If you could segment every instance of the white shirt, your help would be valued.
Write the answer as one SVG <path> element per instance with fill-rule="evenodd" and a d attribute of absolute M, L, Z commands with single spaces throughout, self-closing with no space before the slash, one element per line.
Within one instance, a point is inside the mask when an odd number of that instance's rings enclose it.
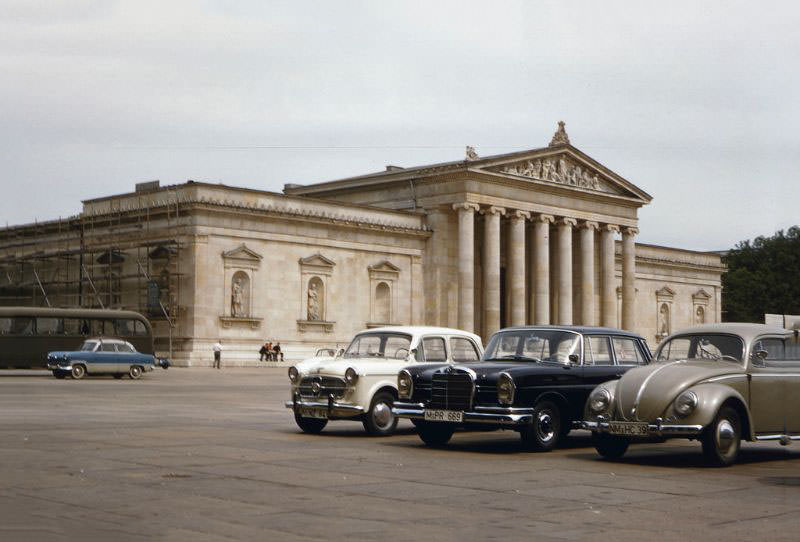
<path fill-rule="evenodd" d="M 223 348 L 221 344 L 218 342 L 212 346 L 214 352 L 221 352 Z"/>

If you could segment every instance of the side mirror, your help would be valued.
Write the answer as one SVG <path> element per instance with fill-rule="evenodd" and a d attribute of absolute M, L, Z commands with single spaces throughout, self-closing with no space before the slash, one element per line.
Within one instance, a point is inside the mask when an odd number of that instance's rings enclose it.
<path fill-rule="evenodd" d="M 570 354 L 568 357 L 569 361 L 576 364 L 578 363 L 580 359 L 578 355 L 576 354 Z"/>

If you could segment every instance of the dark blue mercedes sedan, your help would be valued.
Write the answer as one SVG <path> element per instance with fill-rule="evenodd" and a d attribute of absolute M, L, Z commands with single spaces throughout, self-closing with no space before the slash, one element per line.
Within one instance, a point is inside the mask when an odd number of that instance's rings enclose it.
<path fill-rule="evenodd" d="M 69 375 L 74 379 L 81 379 L 86 375 L 109 374 L 117 378 L 127 375 L 132 379 L 137 379 L 146 371 L 152 371 L 157 365 L 166 369 L 170 364 L 165 360 L 156 358 L 152 355 L 137 352 L 131 343 L 119 339 L 105 338 L 92 338 L 85 341 L 78 351 L 59 351 L 47 353 L 47 365 L 56 378 L 62 379 Z"/>

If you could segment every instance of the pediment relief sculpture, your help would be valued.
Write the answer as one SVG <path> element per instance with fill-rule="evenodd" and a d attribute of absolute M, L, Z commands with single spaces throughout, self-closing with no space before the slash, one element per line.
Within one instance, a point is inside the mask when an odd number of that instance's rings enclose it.
<path fill-rule="evenodd" d="M 592 190 L 609 193 L 618 193 L 595 171 L 576 164 L 563 154 L 559 156 L 532 159 L 499 167 L 499 171 L 503 173 L 582 188 Z"/>

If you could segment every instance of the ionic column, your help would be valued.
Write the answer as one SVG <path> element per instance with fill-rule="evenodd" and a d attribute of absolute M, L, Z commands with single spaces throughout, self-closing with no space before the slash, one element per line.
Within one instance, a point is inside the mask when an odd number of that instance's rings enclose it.
<path fill-rule="evenodd" d="M 638 233 L 638 229 L 634 227 L 627 227 L 622 229 L 622 256 L 623 260 L 622 264 L 622 329 L 631 330 L 635 327 L 635 245 L 634 237 Z"/>
<path fill-rule="evenodd" d="M 598 222 L 585 221 L 581 223 L 580 238 L 581 262 L 581 324 L 586 325 L 595 325 L 594 288 L 594 256 L 595 232 L 599 227 Z"/>
<path fill-rule="evenodd" d="M 601 306 L 602 320 L 602 325 L 608 327 L 616 327 L 616 305 L 615 266 L 615 247 L 614 236 L 619 230 L 618 226 L 606 224 L 601 228 L 601 290 L 602 302 Z"/>
<path fill-rule="evenodd" d="M 510 325 L 515 326 L 521 326 L 526 324 L 525 297 L 526 278 L 525 263 L 525 232 L 526 220 L 530 217 L 530 213 L 524 211 L 516 210 L 511 213 L 509 232 L 508 259 L 509 268 L 507 284 L 511 294 L 511 314 Z"/>
<path fill-rule="evenodd" d="M 500 216 L 505 214 L 505 208 L 491 206 L 480 211 L 484 216 L 483 277 L 484 307 L 484 340 L 488 340 L 500 327 Z"/>
<path fill-rule="evenodd" d="M 575 219 L 564 217 L 557 220 L 558 228 L 558 283 L 559 287 L 558 292 L 558 324 L 565 325 L 572 325 L 572 230 L 577 222 Z"/>
<path fill-rule="evenodd" d="M 474 213 L 479 210 L 479 205 L 472 203 L 459 203 L 452 206 L 458 213 L 458 271 L 459 277 L 458 320 L 459 328 L 470 332 L 474 332 Z"/>
<path fill-rule="evenodd" d="M 550 323 L 550 299 L 549 294 L 550 290 L 549 275 L 549 228 L 554 219 L 552 215 L 540 214 L 533 217 L 533 255 L 534 261 L 533 265 L 534 315 L 534 324 L 545 325 Z"/>

